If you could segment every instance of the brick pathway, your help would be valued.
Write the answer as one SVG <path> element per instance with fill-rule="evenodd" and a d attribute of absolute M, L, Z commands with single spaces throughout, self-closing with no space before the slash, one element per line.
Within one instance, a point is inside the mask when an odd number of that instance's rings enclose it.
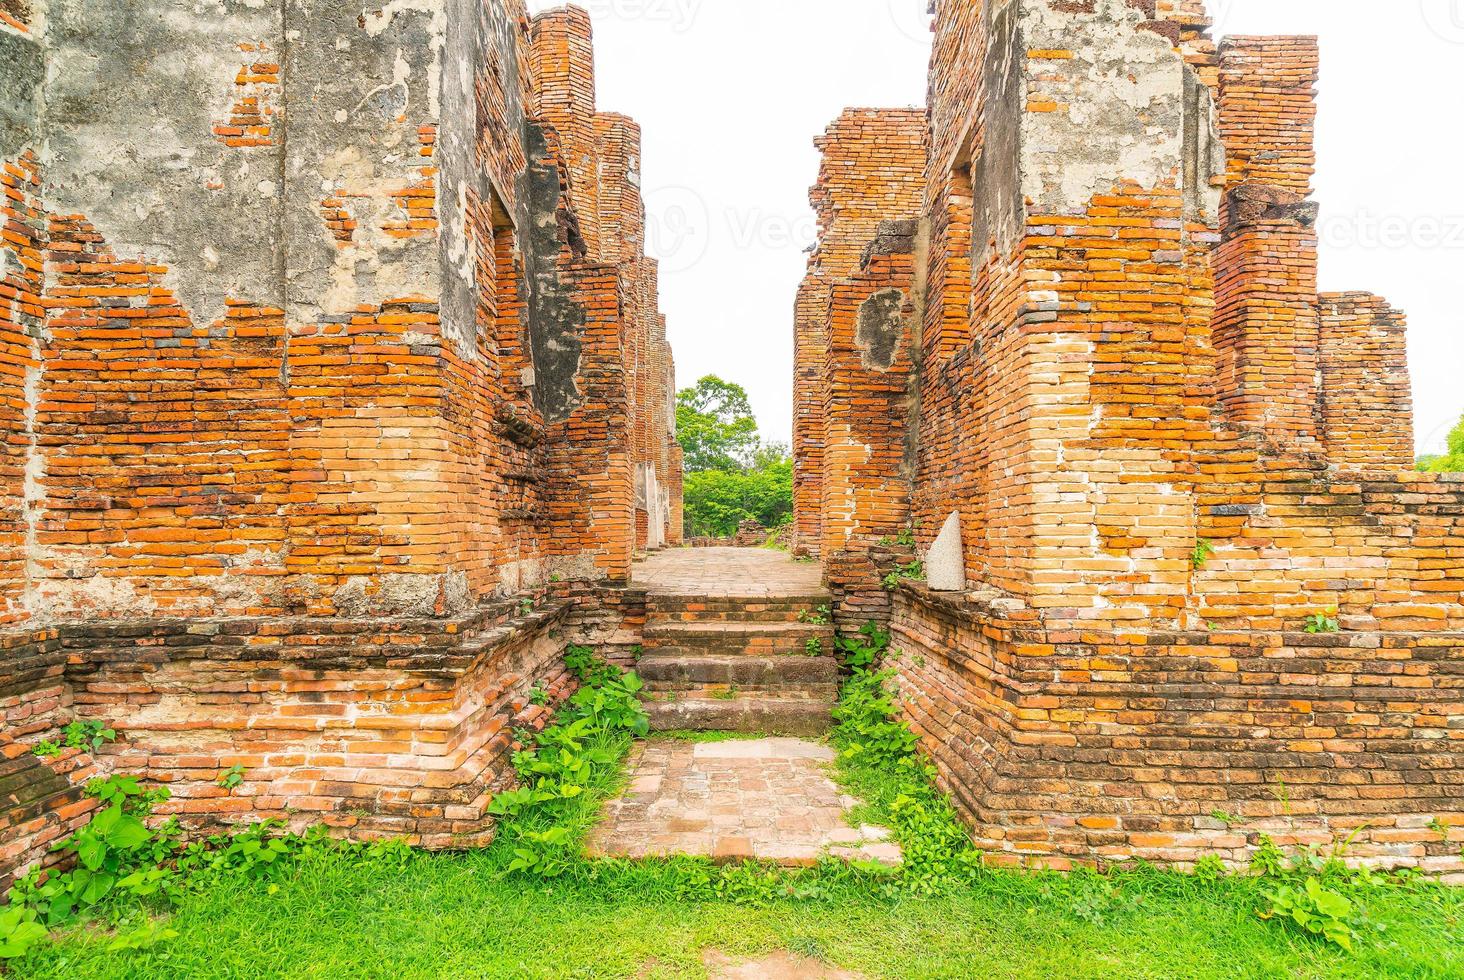
<path fill-rule="evenodd" d="M 666 550 L 653 555 L 634 568 L 634 582 L 653 594 L 734 597 L 805 596 L 823 594 L 821 565 L 796 562 L 785 552 L 755 548 L 694 548 Z"/>
<path fill-rule="evenodd" d="M 845 816 L 857 801 L 841 792 L 825 771 L 836 755 L 823 744 L 788 738 L 697 743 L 658 739 L 638 744 L 631 757 L 632 780 L 625 794 L 607 806 L 604 822 L 592 833 L 587 850 L 593 855 L 638 858 L 697 854 L 728 862 L 750 858 L 794 866 L 809 866 L 826 856 L 875 861 L 897 866 L 902 854 L 886 829 L 870 826 L 851 828 Z"/>

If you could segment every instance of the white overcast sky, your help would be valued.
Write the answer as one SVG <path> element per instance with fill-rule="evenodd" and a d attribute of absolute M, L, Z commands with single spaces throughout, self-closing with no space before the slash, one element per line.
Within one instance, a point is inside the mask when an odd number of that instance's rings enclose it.
<path fill-rule="evenodd" d="M 925 0 L 579 0 L 594 16 L 600 109 L 633 115 L 643 126 L 643 185 L 650 214 L 650 251 L 662 260 L 661 294 L 682 387 L 712 372 L 746 386 L 766 437 L 787 441 L 791 429 L 792 305 L 815 229 L 806 191 L 816 178 L 819 157 L 811 142 L 845 106 L 923 106 L 930 41 Z M 1464 0 L 1210 0 L 1218 34 L 1318 34 L 1323 55 L 1317 196 L 1322 206 L 1322 289 L 1375 291 L 1408 311 L 1419 448 L 1434 451 L 1464 409 L 1464 183 L 1458 176 L 1464 149 L 1464 112 L 1456 100 L 1464 57 Z M 535 12 L 563 4 L 529 0 Z"/>

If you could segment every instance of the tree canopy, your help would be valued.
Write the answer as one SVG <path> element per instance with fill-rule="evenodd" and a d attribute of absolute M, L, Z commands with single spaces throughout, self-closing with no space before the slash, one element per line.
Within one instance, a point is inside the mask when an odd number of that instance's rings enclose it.
<path fill-rule="evenodd" d="M 760 443 L 757 422 L 744 389 L 739 385 L 727 382 L 714 375 L 708 375 L 689 388 L 683 389 L 678 393 L 676 418 L 679 441 L 684 451 L 687 472 L 740 471 L 752 466 Z"/>
<path fill-rule="evenodd" d="M 1447 436 L 1447 453 L 1441 456 L 1426 456 L 1419 459 L 1419 468 L 1425 472 L 1445 473 L 1450 472 L 1464 472 L 1464 417 Z"/>
<path fill-rule="evenodd" d="M 763 442 L 746 393 L 741 386 L 710 374 L 677 394 L 678 439 L 684 451 L 686 474 L 684 483 L 685 529 L 689 536 L 730 537 L 744 520 L 754 519 L 770 529 L 788 522 L 792 512 L 792 462 L 786 444 Z"/>

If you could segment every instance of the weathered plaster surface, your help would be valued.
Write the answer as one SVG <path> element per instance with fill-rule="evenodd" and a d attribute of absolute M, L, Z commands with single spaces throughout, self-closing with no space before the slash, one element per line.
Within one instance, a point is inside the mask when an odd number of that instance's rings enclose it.
<path fill-rule="evenodd" d="M 1021 189 L 1037 211 L 1048 214 L 1083 213 L 1094 196 L 1109 191 L 1116 182 L 1130 181 L 1142 187 L 1176 185 L 1182 176 L 1186 68 L 1168 39 L 1143 27 L 1145 14 L 1126 0 L 1094 0 L 1094 13 L 1068 11 L 1047 0 L 1022 0 L 1021 34 L 1027 50 L 1072 52 L 1056 70 L 1048 70 L 1041 61 L 1028 66 L 1026 99 L 1029 109 L 1023 116 Z M 1053 111 L 1030 111 L 1032 105 L 1055 103 Z"/>
<path fill-rule="evenodd" d="M 11 29 L 2 29 L 0 33 L 0 114 L 0 158 L 14 159 L 27 149 L 35 149 L 38 140 L 42 110 L 44 59 L 41 41 L 32 36 L 23 35 Z"/>
<path fill-rule="evenodd" d="M 892 288 L 878 291 L 865 300 L 858 311 L 855 339 L 861 353 L 861 362 L 866 369 L 884 372 L 889 371 L 895 362 L 900 340 L 905 331 L 906 319 L 903 311 L 906 299 L 902 290 Z"/>
<path fill-rule="evenodd" d="M 283 299 L 283 246 L 278 236 L 283 207 L 281 195 L 282 146 L 229 148 L 213 136 L 214 123 L 227 119 L 236 96 L 235 79 L 242 64 L 278 57 L 285 40 L 280 5 L 238 0 L 138 0 L 120 5 L 112 0 L 55 0 L 50 10 L 46 93 L 47 200 L 53 211 L 86 215 L 119 256 L 144 257 L 170 267 L 169 282 L 198 325 L 208 325 L 223 313 L 226 295 L 279 306 Z M 266 45 L 267 51 L 242 53 L 239 44 Z"/>

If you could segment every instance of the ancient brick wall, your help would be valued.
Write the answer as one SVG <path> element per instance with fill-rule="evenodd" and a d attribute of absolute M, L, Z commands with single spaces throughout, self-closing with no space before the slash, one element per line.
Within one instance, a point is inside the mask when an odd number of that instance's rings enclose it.
<path fill-rule="evenodd" d="M 1410 472 L 1411 423 L 1401 314 L 1367 294 L 1317 295 L 1312 173 L 1317 49 L 1313 38 L 1233 39 L 1216 49 L 1200 3 L 971 3 L 937 2 L 928 159 L 913 291 L 918 333 L 911 512 L 922 552 L 956 512 L 962 540 L 942 543 L 939 561 L 965 566 L 966 592 L 939 593 L 908 583 L 894 594 L 895 659 L 905 707 L 985 846 L 1014 860 L 1193 860 L 1210 851 L 1241 863 L 1264 830 L 1301 843 L 1345 836 L 1366 824 L 1356 857 L 1464 875 L 1455 847 L 1425 828 L 1435 815 L 1464 822 L 1452 733 L 1460 723 L 1464 483 Z M 826 562 L 831 584 L 884 553 L 878 543 Z M 1308 615 L 1336 608 L 1341 634 L 1300 633 Z M 846 527 L 833 494 L 807 527 Z M 821 302 L 806 286 L 800 296 L 800 345 Z M 1220 809 L 1246 818 L 1232 829 L 1210 817 Z M 821 476 L 829 479 L 829 442 L 819 442 Z M 886 464 L 884 478 L 896 487 L 906 472 Z M 1285 782 L 1290 812 L 1274 788 Z"/>
<path fill-rule="evenodd" d="M 1415 457 L 1412 393 L 1407 354 L 1405 314 L 1381 298 L 1367 293 L 1327 293 L 1320 296 L 1320 422 L 1326 458 L 1341 465 L 1387 470 L 1408 468 Z"/>
<path fill-rule="evenodd" d="M 835 291 L 845 279 L 859 275 L 867 250 L 877 241 L 884 221 L 916 218 L 920 208 L 920 182 L 925 160 L 925 114 L 912 110 L 848 109 L 814 142 L 823 155 L 817 183 L 809 191 L 817 217 L 820 236 L 798 295 L 795 313 L 794 523 L 797 531 L 794 546 L 800 552 L 817 553 L 828 544 L 824 526 L 826 456 L 829 424 L 847 429 L 848 418 L 829 419 L 828 366 L 836 357 L 831 350 L 830 320 Z M 897 270 L 888 285 L 908 295 L 913 289 L 913 266 L 901 278 Z M 879 418 L 896 440 L 902 439 L 903 421 L 898 414 Z M 846 393 L 835 397 L 834 411 L 837 416 L 853 410 Z M 866 470 L 871 479 L 884 476 L 879 465 Z M 852 333 L 841 341 L 854 351 Z M 847 468 L 848 461 L 834 461 L 835 470 Z M 888 369 L 903 377 L 908 367 Z M 905 249 L 914 249 L 907 233 Z M 860 506 L 850 499 L 845 506 Z"/>
<path fill-rule="evenodd" d="M 680 538 L 680 525 L 672 520 L 674 509 L 679 517 L 680 457 L 673 430 L 674 413 L 668 408 L 675 391 L 674 367 L 666 339 L 666 321 L 659 313 L 657 262 L 645 256 L 645 207 L 640 191 L 641 139 L 639 126 L 623 115 L 596 111 L 592 26 L 586 11 L 571 7 L 533 18 L 531 54 L 534 111 L 553 129 L 565 171 L 566 198 L 572 203 L 584 258 L 621 265 L 622 366 L 628 403 L 628 439 L 634 507 L 627 530 L 600 525 L 599 529 L 616 538 L 626 537 L 633 548 L 662 547 Z M 618 566 L 629 572 L 629 556 Z"/>
<path fill-rule="evenodd" d="M 1161 634 L 1047 631 L 1002 600 L 970 604 L 908 585 L 897 595 L 894 631 L 904 708 L 942 772 L 942 778 L 993 863 L 1056 866 L 1139 860 L 1191 864 L 1213 853 L 1232 865 L 1245 866 L 1264 833 L 1282 847 L 1316 845 L 1327 851 L 1345 839 L 1349 859 L 1386 867 L 1410 866 L 1464 881 L 1457 750 L 1458 691 L 1464 636 L 1316 636 L 1300 632 L 1228 631 Z M 1454 827 L 1444 835 L 1429 827 L 1439 819 Z"/>
<path fill-rule="evenodd" d="M 319 10 L 285 42 L 285 3 L 258 4 L 222 17 L 166 16 L 139 36 L 134 12 L 91 0 L 66 0 L 46 29 L 0 24 L 0 55 L 19 69 L 0 84 L 0 158 L 5 192 L 0 251 L 0 423 L 8 429 L 0 461 L 0 699 L 6 706 L 0 798 L 0 873 L 40 853 L 84 808 L 73 780 L 94 771 L 90 759 L 37 762 L 32 744 L 75 715 L 108 720 L 124 738 L 100 763 L 168 782 L 190 824 L 307 812 L 353 834 L 401 834 L 435 847 L 487 839 L 486 798 L 508 772 L 511 729 L 547 714 L 526 700 L 534 682 L 563 696 L 564 627 L 600 581 L 626 581 L 635 547 L 635 473 L 643 463 L 654 471 L 662 541 L 679 506 L 680 464 L 668 412 L 675 374 L 644 241 L 638 130 L 629 119 L 595 113 L 588 15 L 571 7 L 530 20 L 520 0 L 449 9 Z M 218 790 L 218 772 L 238 762 L 249 771 L 238 791 Z M 165 76 L 139 67 L 163 56 L 185 69 Z M 50 169 L 37 165 L 42 140 L 59 149 Z"/>

